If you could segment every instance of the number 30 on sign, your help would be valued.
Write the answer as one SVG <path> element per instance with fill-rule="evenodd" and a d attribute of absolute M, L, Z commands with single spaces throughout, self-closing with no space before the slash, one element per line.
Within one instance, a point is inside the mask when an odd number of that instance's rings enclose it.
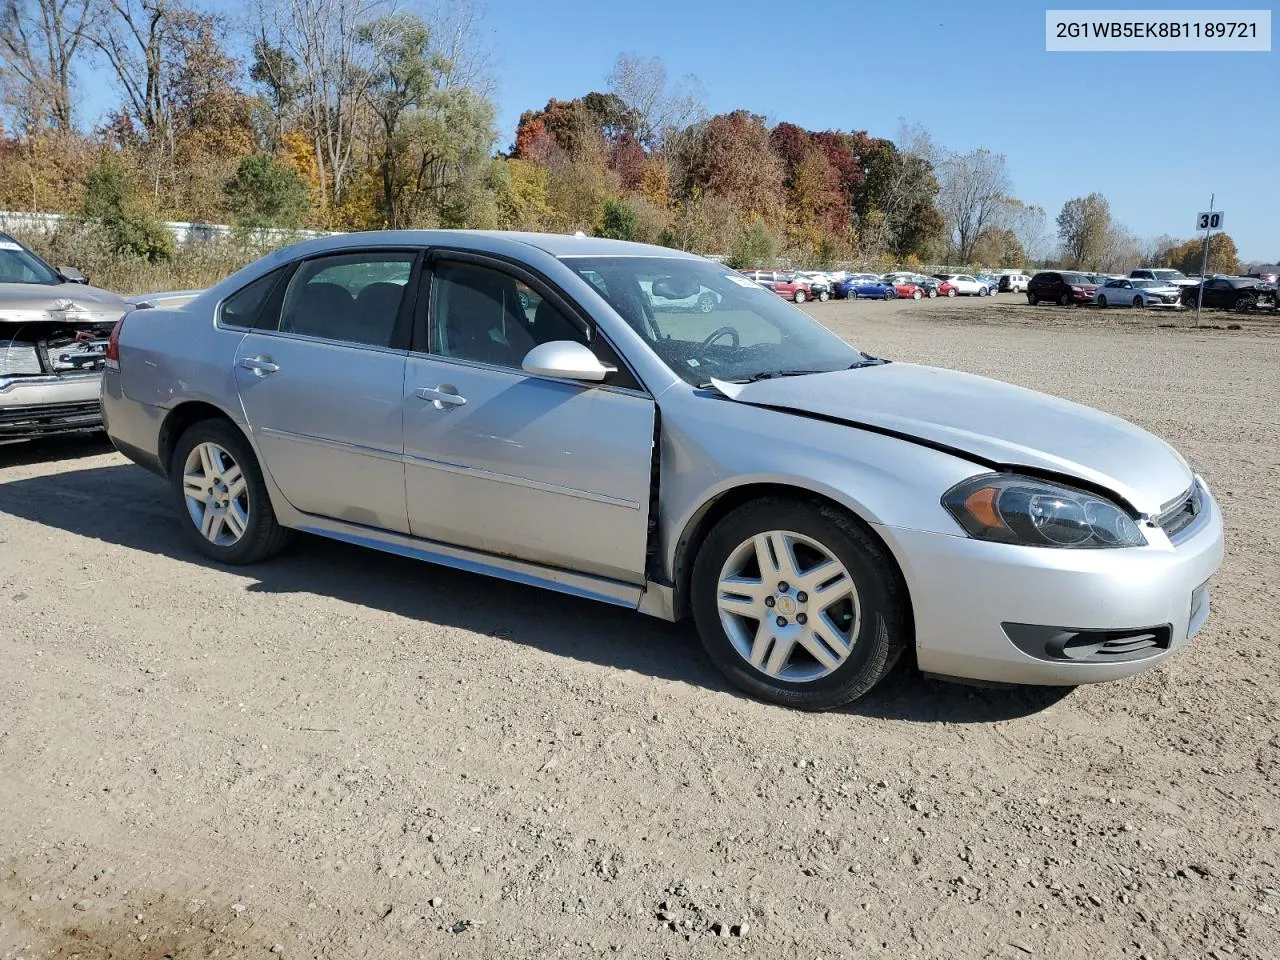
<path fill-rule="evenodd" d="M 1211 212 L 1202 212 L 1197 215 L 1197 230 L 1217 230 L 1222 228 L 1224 220 L 1224 214 L 1221 210 Z"/>

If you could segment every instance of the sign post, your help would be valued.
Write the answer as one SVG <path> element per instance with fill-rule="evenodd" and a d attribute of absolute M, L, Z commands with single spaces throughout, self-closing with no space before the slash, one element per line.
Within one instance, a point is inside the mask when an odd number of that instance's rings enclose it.
<path fill-rule="evenodd" d="M 1205 230 L 1205 234 L 1202 255 L 1201 279 L 1197 291 L 1195 326 L 1199 326 L 1200 317 L 1203 298 L 1204 285 L 1207 279 L 1207 268 L 1210 236 L 1213 231 L 1222 228 L 1224 220 L 1224 212 L 1213 210 L 1216 195 L 1211 195 L 1210 211 L 1197 213 L 1196 230 Z"/>

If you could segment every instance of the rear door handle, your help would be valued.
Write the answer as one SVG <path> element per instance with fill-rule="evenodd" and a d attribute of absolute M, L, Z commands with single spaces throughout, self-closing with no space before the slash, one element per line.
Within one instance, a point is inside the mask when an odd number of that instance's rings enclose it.
<path fill-rule="evenodd" d="M 262 377 L 279 371 L 279 366 L 271 361 L 269 357 L 263 356 L 241 358 L 239 362 L 241 367 L 252 371 L 255 375 Z"/>
<path fill-rule="evenodd" d="M 431 401 L 438 409 L 442 409 L 444 405 L 455 406 L 465 405 L 467 401 L 461 396 L 449 385 L 443 385 L 439 388 L 433 388 L 423 387 L 416 390 L 415 395 L 421 399 Z"/>

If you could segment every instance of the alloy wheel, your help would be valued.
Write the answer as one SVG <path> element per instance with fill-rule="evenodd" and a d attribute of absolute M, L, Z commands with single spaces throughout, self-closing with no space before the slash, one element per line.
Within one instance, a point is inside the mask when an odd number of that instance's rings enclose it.
<path fill-rule="evenodd" d="M 813 682 L 838 670 L 851 653 L 861 625 L 861 610 L 858 593 L 848 569 L 831 551 L 812 538 L 789 531 L 767 531 L 744 541 L 730 553 L 720 572 L 717 584 L 717 603 L 721 625 L 737 653 L 754 668 L 774 679 L 790 682 Z"/>
<path fill-rule="evenodd" d="M 183 469 L 183 492 L 186 506 L 192 521 L 205 539 L 218 546 L 232 546 L 240 541 L 248 527 L 250 510 L 248 485 L 240 466 L 225 448 L 210 440 L 195 445 L 188 455 Z"/>

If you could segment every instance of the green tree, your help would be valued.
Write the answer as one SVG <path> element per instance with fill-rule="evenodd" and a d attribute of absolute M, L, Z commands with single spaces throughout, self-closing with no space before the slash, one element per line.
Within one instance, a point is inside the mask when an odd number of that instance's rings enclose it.
<path fill-rule="evenodd" d="M 249 229 L 268 227 L 299 228 L 309 205 L 307 184 L 295 169 L 266 154 L 255 154 L 246 157 L 241 161 L 234 176 L 226 181 L 223 188 L 227 203 L 237 226 Z"/>
<path fill-rule="evenodd" d="M 108 158 L 89 170 L 84 181 L 85 194 L 82 209 L 84 216 L 100 222 L 115 252 L 144 259 L 152 263 L 169 260 L 173 252 L 173 236 L 138 196 L 129 172 L 115 158 Z"/>
<path fill-rule="evenodd" d="M 604 204 L 599 235 L 605 238 L 630 241 L 635 239 L 638 222 L 636 210 L 625 201 L 610 199 Z"/>
<path fill-rule="evenodd" d="M 486 175 L 484 168 L 495 138 L 493 105 L 469 87 L 448 84 L 452 63 L 435 45 L 429 27 L 417 15 L 401 13 L 379 19 L 359 28 L 360 41 L 372 52 L 375 65 L 364 88 L 365 101 L 376 119 L 377 132 L 372 145 L 382 189 L 381 204 L 386 224 L 393 228 L 406 226 L 427 216 L 446 225 L 466 225 L 466 208 L 457 199 Z"/>

